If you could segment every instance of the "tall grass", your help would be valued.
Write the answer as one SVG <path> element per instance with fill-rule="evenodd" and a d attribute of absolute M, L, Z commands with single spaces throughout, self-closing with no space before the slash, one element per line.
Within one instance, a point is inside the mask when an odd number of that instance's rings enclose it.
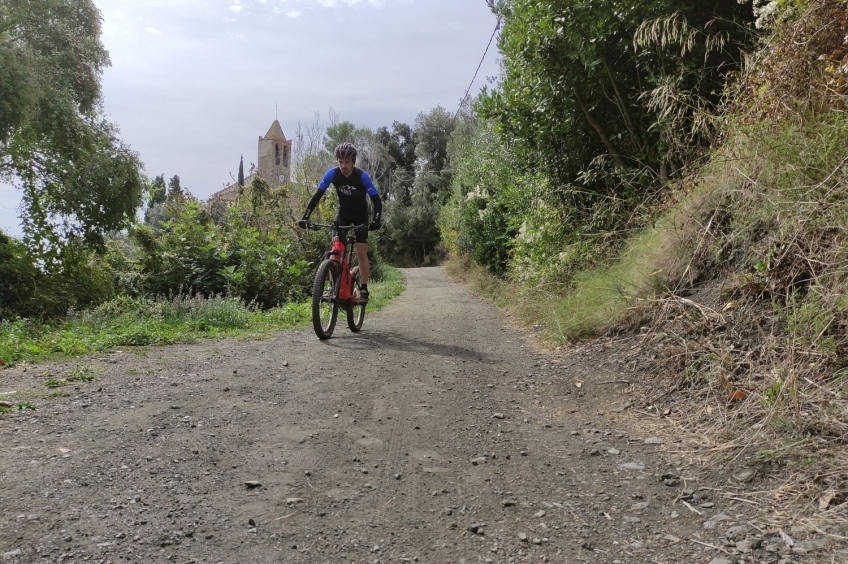
<path fill-rule="evenodd" d="M 156 299 L 120 297 L 87 311 L 73 312 L 60 322 L 47 324 L 31 320 L 0 321 L 0 366 L 27 362 L 31 363 L 63 356 L 80 356 L 122 347 L 160 345 L 195 342 L 200 339 L 226 337 L 260 337 L 273 331 L 302 326 L 311 320 L 311 306 L 306 300 L 266 310 L 233 298 L 188 296 Z M 403 275 L 396 269 L 385 266 L 383 279 L 369 284 L 371 299 L 368 307 L 369 311 L 379 310 L 403 290 Z"/>

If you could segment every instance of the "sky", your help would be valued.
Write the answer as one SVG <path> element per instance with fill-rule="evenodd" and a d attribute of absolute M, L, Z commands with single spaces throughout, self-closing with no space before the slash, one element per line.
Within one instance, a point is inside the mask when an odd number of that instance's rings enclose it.
<path fill-rule="evenodd" d="M 233 180 L 237 173 L 240 156 L 244 154 L 245 170 L 256 160 L 258 140 L 277 118 L 287 138 L 293 139 L 299 124 L 310 125 L 317 115 L 325 124 L 331 110 L 342 120 L 373 129 L 398 121 L 414 125 L 416 117 L 438 106 L 454 112 L 468 88 L 473 96 L 499 75 L 499 54 L 494 41 L 485 53 L 497 23 L 485 0 L 93 0 L 103 16 L 101 40 L 110 54 L 111 64 L 102 75 L 104 112 L 107 120 L 119 127 L 122 140 L 140 156 L 146 176 L 180 177 L 182 187 L 203 200 Z M 19 192 L 9 185 L 0 185 L 0 229 L 13 236 L 20 237 Z"/>

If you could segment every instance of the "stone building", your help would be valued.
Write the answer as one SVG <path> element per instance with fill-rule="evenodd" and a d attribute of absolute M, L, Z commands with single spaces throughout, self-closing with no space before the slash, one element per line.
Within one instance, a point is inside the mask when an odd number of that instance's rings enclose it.
<path fill-rule="evenodd" d="M 287 140 L 279 122 L 275 119 L 265 136 L 260 136 L 258 140 L 257 165 L 252 165 L 249 174 L 245 176 L 244 183 L 248 187 L 256 175 L 266 181 L 269 185 L 273 186 L 290 182 L 291 174 L 292 141 Z M 237 201 L 239 194 L 239 184 L 235 182 L 210 196 L 210 201 L 216 199 L 231 203 Z"/>

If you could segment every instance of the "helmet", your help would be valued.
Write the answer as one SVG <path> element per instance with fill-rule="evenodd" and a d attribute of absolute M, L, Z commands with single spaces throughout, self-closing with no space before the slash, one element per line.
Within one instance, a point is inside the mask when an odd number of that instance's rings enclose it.
<path fill-rule="evenodd" d="M 351 158 L 355 164 L 356 161 L 357 151 L 355 147 L 352 143 L 347 142 L 343 142 L 335 148 L 335 156 L 337 160 Z"/>

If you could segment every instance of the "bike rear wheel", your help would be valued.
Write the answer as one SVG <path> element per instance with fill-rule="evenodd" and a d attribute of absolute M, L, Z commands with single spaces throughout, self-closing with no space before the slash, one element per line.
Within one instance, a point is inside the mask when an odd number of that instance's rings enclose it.
<path fill-rule="evenodd" d="M 347 307 L 347 322 L 349 327 L 352 332 L 360 332 L 363 323 L 365 314 L 365 305 L 359 304 L 358 300 L 360 296 L 360 271 L 358 265 L 351 270 L 352 280 L 352 285 L 351 292 L 354 299 L 351 302 Z"/>
<path fill-rule="evenodd" d="M 327 259 L 320 264 L 317 270 L 312 293 L 312 318 L 314 331 L 320 339 L 327 339 L 331 337 L 335 327 L 338 311 L 338 305 L 335 295 L 338 280 L 339 266 L 335 261 Z"/>

